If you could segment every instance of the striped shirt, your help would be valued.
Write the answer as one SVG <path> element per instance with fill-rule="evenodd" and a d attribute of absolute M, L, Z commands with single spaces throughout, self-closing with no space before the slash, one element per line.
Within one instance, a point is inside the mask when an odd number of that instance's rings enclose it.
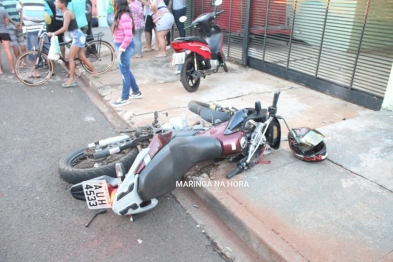
<path fill-rule="evenodd" d="M 44 26 L 45 26 L 44 16 L 44 12 L 47 12 L 50 16 L 54 16 L 48 5 L 44 0 L 20 0 L 16 7 L 17 10 L 22 10 L 22 15 L 23 15 L 22 19 L 27 32 L 35 31 L 39 30 Z"/>
<path fill-rule="evenodd" d="M 18 3 L 18 0 L 4 0 L 1 2 L 10 19 L 11 19 L 15 22 L 18 23 L 20 22 L 20 18 L 19 13 L 16 8 L 16 4 Z M 16 27 L 11 23 L 9 23 L 8 28 L 12 29 L 16 29 Z"/>

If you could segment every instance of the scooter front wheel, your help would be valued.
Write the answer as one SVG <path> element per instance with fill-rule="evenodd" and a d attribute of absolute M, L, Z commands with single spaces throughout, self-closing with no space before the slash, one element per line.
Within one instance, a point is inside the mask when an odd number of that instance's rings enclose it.
<path fill-rule="evenodd" d="M 194 73 L 196 69 L 195 68 L 194 59 L 192 56 L 188 56 L 186 59 L 181 72 L 180 77 L 182 83 L 184 88 L 189 92 L 195 92 L 199 88 L 200 82 L 201 79 L 199 77 L 196 81 L 192 75 L 192 73 Z"/>

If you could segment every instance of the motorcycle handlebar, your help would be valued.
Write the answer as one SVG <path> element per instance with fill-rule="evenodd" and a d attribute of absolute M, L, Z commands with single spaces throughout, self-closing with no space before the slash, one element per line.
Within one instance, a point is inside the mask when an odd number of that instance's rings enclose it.
<path fill-rule="evenodd" d="M 276 107 L 275 108 L 277 107 L 277 103 L 279 98 L 280 92 L 275 92 L 274 95 L 272 107 Z"/>
<path fill-rule="evenodd" d="M 214 15 L 216 16 L 226 11 L 224 10 L 222 10 L 218 12 Z"/>
<path fill-rule="evenodd" d="M 244 170 L 240 167 L 238 166 L 228 174 L 226 175 L 227 179 L 231 179 L 232 177 L 236 175 L 242 171 Z"/>

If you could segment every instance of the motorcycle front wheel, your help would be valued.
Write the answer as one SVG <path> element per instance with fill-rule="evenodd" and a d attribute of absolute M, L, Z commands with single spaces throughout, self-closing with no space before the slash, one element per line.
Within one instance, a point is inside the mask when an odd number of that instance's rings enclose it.
<path fill-rule="evenodd" d="M 200 82 L 201 79 L 199 77 L 196 81 L 192 76 L 192 74 L 195 70 L 194 58 L 192 56 L 188 56 L 186 59 L 181 71 L 180 78 L 184 88 L 189 92 L 195 92 L 199 88 Z"/>
<path fill-rule="evenodd" d="M 121 162 L 124 166 L 126 171 L 128 171 L 136 158 L 139 152 L 138 147 L 134 147 L 129 149 L 124 150 L 116 154 L 109 156 L 104 159 L 99 161 L 90 159 L 85 156 L 84 152 L 86 148 L 82 148 L 73 152 L 72 152 L 60 160 L 58 170 L 61 178 L 68 183 L 75 184 L 104 175 L 116 177 L 115 164 Z"/>

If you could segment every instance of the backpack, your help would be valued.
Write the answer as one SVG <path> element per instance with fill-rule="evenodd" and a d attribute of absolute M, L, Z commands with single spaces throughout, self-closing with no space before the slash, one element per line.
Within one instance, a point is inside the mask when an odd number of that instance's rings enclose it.
<path fill-rule="evenodd" d="M 90 22 L 92 18 L 92 4 L 90 0 L 86 0 L 86 4 L 85 11 L 87 21 Z"/>

